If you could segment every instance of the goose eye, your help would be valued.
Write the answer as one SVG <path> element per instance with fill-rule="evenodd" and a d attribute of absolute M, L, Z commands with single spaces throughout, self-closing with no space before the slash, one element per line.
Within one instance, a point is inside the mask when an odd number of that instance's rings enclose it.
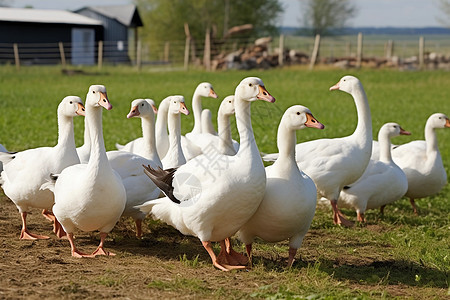
<path fill-rule="evenodd" d="M 141 106 L 144 106 L 144 103 L 142 103 Z"/>
<path fill-rule="evenodd" d="M 95 91 L 93 91 L 91 92 L 95 94 Z"/>
<path fill-rule="evenodd" d="M 300 115 L 300 112 L 297 112 L 297 115 Z"/>
<path fill-rule="evenodd" d="M 72 100 L 71 102 L 70 100 L 70 104 L 73 104 Z"/>
<path fill-rule="evenodd" d="M 249 83 L 249 87 L 252 87 L 254 85 L 251 83 Z"/>
<path fill-rule="evenodd" d="M 228 102 L 231 104 L 231 101 Z"/>

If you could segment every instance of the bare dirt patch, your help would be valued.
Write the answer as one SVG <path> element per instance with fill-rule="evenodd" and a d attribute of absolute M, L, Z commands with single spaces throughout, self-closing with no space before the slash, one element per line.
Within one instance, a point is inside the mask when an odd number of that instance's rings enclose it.
<path fill-rule="evenodd" d="M 286 289 L 294 289 L 294 294 L 303 291 L 307 295 L 314 292 L 314 283 L 319 288 L 321 283 L 301 282 L 315 275 L 308 275 L 314 264 L 325 281 L 335 281 L 337 287 L 357 291 L 353 296 L 364 294 L 375 298 L 389 296 L 424 298 L 431 293 L 437 297 L 446 297 L 447 290 L 442 287 L 415 286 L 414 281 L 403 280 L 401 274 L 421 267 L 407 261 L 394 260 L 374 243 L 353 241 L 343 238 L 337 244 L 337 238 L 324 229 L 312 229 L 300 250 L 301 258 L 296 261 L 291 272 L 284 269 L 287 258 L 287 243 L 276 245 L 257 243 L 255 249 L 254 270 L 225 273 L 212 268 L 209 257 L 197 238 L 184 236 L 169 226 L 150 220 L 146 220 L 145 239 L 139 240 L 135 239 L 133 222 L 123 219 L 111 233 L 106 244 L 107 249 L 117 253 L 115 257 L 78 258 L 71 258 L 68 240 L 59 240 L 51 231 L 52 225 L 43 218 L 38 210 L 29 215 L 29 225 L 32 232 L 51 236 L 50 240 L 22 241 L 18 239 L 21 226 L 20 217 L 13 203 L 2 194 L 0 200 L 0 299 L 61 299 L 87 299 L 116 298 L 120 299 L 179 298 L 264 298 Z M 76 243 L 82 251 L 91 252 L 98 246 L 98 233 L 80 233 L 76 234 Z M 330 254 L 326 247 L 334 247 L 336 253 Z M 299 288 L 300 283 L 312 288 Z"/>

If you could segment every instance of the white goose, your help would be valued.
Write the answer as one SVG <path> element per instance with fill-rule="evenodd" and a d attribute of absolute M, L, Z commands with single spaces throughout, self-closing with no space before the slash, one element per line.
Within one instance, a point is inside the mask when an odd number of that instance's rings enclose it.
<path fill-rule="evenodd" d="M 181 146 L 181 113 L 187 115 L 190 113 L 187 109 L 184 101 L 184 97 L 178 95 L 176 96 L 171 96 L 169 99 L 168 119 L 169 141 L 169 148 L 165 156 L 161 161 L 164 169 L 175 168 L 186 163 L 186 159 L 184 155 L 184 152 Z"/>
<path fill-rule="evenodd" d="M 300 105 L 296 105 L 287 109 L 282 118 L 278 128 L 277 142 L 280 155 L 273 165 L 266 167 L 267 182 L 265 195 L 260 205 L 255 213 L 250 219 L 237 233 L 240 240 L 246 245 L 248 257 L 251 259 L 252 244 L 255 237 L 257 236 L 268 242 L 278 242 L 289 238 L 289 252 L 288 267 L 292 266 L 297 249 L 301 246 L 303 239 L 309 228 L 315 213 L 317 192 L 314 182 L 298 168 L 295 158 L 296 130 L 311 127 L 322 129 L 325 127 L 313 117 L 309 109 Z"/>
<path fill-rule="evenodd" d="M 392 151 L 393 160 L 405 173 L 408 180 L 408 190 L 405 195 L 409 198 L 415 214 L 417 214 L 417 210 L 414 199 L 422 198 L 434 195 L 440 192 L 447 182 L 447 176 L 438 147 L 438 143 L 435 130 L 441 128 L 450 128 L 450 123 L 449 119 L 445 114 L 439 113 L 435 113 L 430 116 L 427 121 L 425 127 L 425 140 L 417 140 L 395 147 Z"/>
<path fill-rule="evenodd" d="M 142 127 L 142 135 L 143 136 L 131 141 L 124 145 L 116 144 L 116 148 L 121 151 L 126 151 L 137 154 L 144 157 L 147 157 L 148 151 L 148 145 L 146 142 L 151 131 L 150 127 L 154 129 L 155 125 L 154 124 L 154 120 L 152 125 L 150 125 L 147 118 L 141 113 L 140 115 Z M 158 110 L 155 105 L 154 100 L 150 99 L 139 99 L 140 100 L 145 100 L 152 109 L 154 114 L 157 114 Z M 140 105 L 142 106 L 147 105 L 142 102 Z M 146 109 L 141 109 L 142 112 Z M 131 118 L 128 115 L 127 118 Z"/>
<path fill-rule="evenodd" d="M 111 167 L 107 159 L 103 137 L 102 124 L 102 106 L 108 110 L 112 108 L 106 94 L 106 88 L 102 85 L 91 85 L 86 98 L 86 116 L 88 120 L 91 145 L 89 162 L 85 164 L 79 164 L 66 168 L 58 176 L 55 182 L 42 186 L 54 190 L 55 202 L 53 209 L 53 213 L 60 222 L 67 234 L 71 247 L 72 256 L 77 257 L 103 255 L 115 255 L 104 250 L 104 242 L 107 235 L 113 228 L 123 212 L 126 202 L 126 192 L 120 177 Z M 90 255 L 82 253 L 74 246 L 73 233 L 77 228 L 83 231 L 92 231 L 99 230 L 101 240 L 97 249 Z"/>
<path fill-rule="evenodd" d="M 370 110 L 366 94 L 361 83 L 356 77 L 350 76 L 344 76 L 338 83 L 330 88 L 330 90 L 340 90 L 352 95 L 357 110 L 358 120 L 357 126 L 353 134 L 349 136 L 340 138 L 314 140 L 296 145 L 296 158 L 299 168 L 314 180 L 317 188 L 318 197 L 324 197 L 330 201 L 333 211 L 333 220 L 335 224 L 341 224 L 345 226 L 350 226 L 353 224 L 345 218 L 337 207 L 337 203 L 339 194 L 343 187 L 356 181 L 363 173 L 368 164 L 371 155 L 372 141 L 372 126 Z M 269 154 L 264 157 L 265 160 L 273 160 L 277 155 Z"/>
<path fill-rule="evenodd" d="M 230 237 L 242 227 L 254 213 L 258 207 L 264 195 L 266 182 L 265 172 L 254 137 L 251 124 L 250 107 L 251 102 L 259 99 L 274 102 L 275 100 L 266 90 L 260 78 L 250 77 L 241 81 L 235 92 L 235 105 L 237 124 L 241 143 L 239 151 L 235 156 L 217 155 L 213 162 L 208 156 L 201 155 L 188 162 L 177 169 L 163 170 L 157 171 L 146 167 L 149 176 L 164 192 L 168 197 L 150 201 L 140 206 L 141 210 L 147 213 L 151 212 L 154 217 L 162 220 L 178 229 L 181 233 L 196 236 L 201 240 L 204 247 L 210 255 L 214 266 L 225 271 L 235 267 L 221 261 L 222 254 L 226 256 L 224 239 Z M 214 254 L 211 241 L 220 241 L 222 250 L 218 257 Z M 234 266 L 239 269 L 243 266 Z"/>
<path fill-rule="evenodd" d="M 121 176 L 127 195 L 127 202 L 122 216 L 129 216 L 134 219 L 136 226 L 136 235 L 139 239 L 142 235 L 142 222 L 146 215 L 134 207 L 149 200 L 158 198 L 160 191 L 153 182 L 149 182 L 148 178 L 145 174 L 142 165 L 149 165 L 155 168 L 163 166 L 156 151 L 154 110 L 150 102 L 145 99 L 135 99 L 132 102 L 130 111 L 126 118 L 139 117 L 142 119 L 143 136 L 145 137 L 140 144 L 139 151 L 141 155 L 125 151 L 111 151 L 107 152 L 107 156 L 112 168 Z"/>
<path fill-rule="evenodd" d="M 408 183 L 405 173 L 396 165 L 392 159 L 390 138 L 401 135 L 409 135 L 410 133 L 404 130 L 396 123 L 385 123 L 380 130 L 378 136 L 380 155 L 379 160 L 371 160 L 362 176 L 354 183 L 347 186 L 341 191 L 338 204 L 342 207 L 347 207 L 354 208 L 357 213 L 357 220 L 360 222 L 365 222 L 364 214 L 367 209 L 372 209 L 380 207 L 383 209 L 385 205 L 389 204 L 401 198 L 406 192 L 408 188 Z"/>
<path fill-rule="evenodd" d="M 84 109 L 81 98 L 74 96 L 67 96 L 61 102 L 58 107 L 57 113 L 58 117 L 58 142 L 56 146 L 35 148 L 12 154 L 8 153 L 0 153 L 0 160 L 4 164 L 4 169 L 1 175 L 1 181 L 2 187 L 6 195 L 14 202 L 18 209 L 22 219 L 22 227 L 20 239 L 46 239 L 49 237 L 35 234 L 28 231 L 26 221 L 27 213 L 30 208 L 39 208 L 44 209 L 44 214 L 47 218 L 51 218 L 52 214 L 46 211 L 52 208 L 54 201 L 53 194 L 49 191 L 40 190 L 41 185 L 48 179 L 50 173 L 58 173 L 67 167 L 79 163 L 79 159 L 76 152 L 75 147 L 73 124 L 73 117 L 79 115 L 84 115 Z M 59 224 L 56 220 L 54 229 L 58 237 L 62 237 L 65 233 L 60 231 Z"/>
<path fill-rule="evenodd" d="M 231 155 L 235 155 L 239 149 L 239 145 L 236 141 L 232 140 L 231 133 L 230 121 L 230 117 L 234 114 L 235 110 L 234 105 L 234 95 L 232 95 L 224 98 L 219 107 L 218 114 L 218 128 L 219 134 L 209 133 L 204 132 L 199 134 L 192 134 L 190 135 L 193 141 L 195 141 L 195 145 L 199 147 L 203 153 L 208 153 L 212 151 L 218 152 L 224 154 Z"/>
<path fill-rule="evenodd" d="M 212 115 L 211 110 L 207 109 L 203 109 L 201 116 L 201 121 L 202 133 L 207 133 L 215 135 L 218 135 L 218 133 L 216 132 L 212 123 Z"/>
<path fill-rule="evenodd" d="M 207 97 L 218 98 L 218 97 L 213 88 L 212 84 L 205 82 L 201 82 L 197 87 L 194 92 L 192 100 L 192 107 L 194 118 L 194 126 L 191 133 L 202 133 L 201 114 L 202 116 L 202 101 L 201 97 Z M 189 133 L 187 133 L 185 137 L 189 138 Z"/>
<path fill-rule="evenodd" d="M 207 97 L 218 98 L 218 97 L 213 88 L 212 84 L 205 82 L 201 82 L 197 87 L 194 92 L 192 100 L 192 107 L 194 118 L 194 127 L 192 131 L 184 136 L 181 136 L 181 143 L 186 160 L 188 161 L 202 153 L 201 149 L 197 146 L 194 139 L 189 134 L 198 134 L 203 132 L 202 125 L 202 114 L 203 110 L 201 97 Z M 212 127 L 212 123 L 208 124 L 208 127 Z"/>

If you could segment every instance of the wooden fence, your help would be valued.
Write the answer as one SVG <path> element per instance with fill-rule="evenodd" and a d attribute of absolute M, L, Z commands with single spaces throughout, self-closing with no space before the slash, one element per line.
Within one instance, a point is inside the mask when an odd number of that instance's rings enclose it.
<path fill-rule="evenodd" d="M 399 66 L 402 62 L 412 65 L 418 69 L 422 69 L 443 64 L 448 68 L 447 63 L 450 56 L 450 37 L 434 37 L 429 40 L 423 36 L 395 41 L 396 36 L 391 36 L 384 39 L 365 38 L 362 34 L 352 37 L 328 37 L 322 38 L 318 36 L 312 38 L 288 36 L 260 39 L 256 41 L 245 39 L 230 39 L 225 42 L 218 42 L 210 39 L 210 35 L 206 33 L 204 41 L 194 41 L 186 30 L 186 39 L 182 41 L 167 41 L 160 43 L 145 43 L 127 44 L 119 41 L 109 42 L 100 41 L 92 46 L 89 59 L 75 61 L 73 54 L 80 50 L 70 43 L 14 44 L 0 43 L 0 63 L 14 64 L 19 69 L 21 65 L 58 64 L 65 68 L 69 65 L 97 65 L 100 70 L 105 64 L 114 65 L 124 64 L 133 65 L 137 68 L 156 66 L 167 68 L 175 67 L 187 70 L 193 66 L 210 70 L 229 68 L 241 68 L 281 66 L 289 64 L 307 64 L 311 70 L 318 64 L 332 64 L 343 67 L 365 67 L 372 61 L 371 66 Z M 256 62 L 238 65 L 239 60 L 253 60 Z"/>

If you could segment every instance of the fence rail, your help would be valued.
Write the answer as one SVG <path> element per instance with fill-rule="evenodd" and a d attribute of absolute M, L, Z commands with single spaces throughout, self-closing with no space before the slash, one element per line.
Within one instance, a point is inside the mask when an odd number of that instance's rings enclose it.
<path fill-rule="evenodd" d="M 246 39 L 232 39 L 225 41 L 212 41 L 209 46 L 203 41 L 194 41 L 189 40 L 168 41 L 157 43 L 143 43 L 129 44 L 123 41 L 103 41 L 96 43 L 81 45 L 64 42 L 46 43 L 0 43 L 0 63 L 15 64 L 18 68 L 22 65 L 49 64 L 74 65 L 96 65 L 100 68 L 106 64 L 123 64 L 134 65 L 138 67 L 155 65 L 184 67 L 186 70 L 190 66 L 203 66 L 212 65 L 208 59 L 214 60 L 241 49 L 253 46 L 255 41 Z M 291 36 L 275 38 L 266 44 L 267 48 L 264 55 L 278 55 L 285 52 L 303 53 L 307 58 L 307 62 L 302 62 L 314 66 L 315 62 L 334 61 L 338 58 L 344 57 L 357 59 L 359 55 L 365 58 L 369 57 L 382 59 L 394 57 L 398 60 L 407 60 L 415 57 L 418 64 L 424 59 L 418 56 L 432 53 L 440 57 L 450 57 L 450 36 L 439 36 L 421 37 L 387 36 L 375 38 L 371 36 L 361 37 L 362 43 L 358 47 L 358 40 L 357 36 L 333 37 L 320 38 L 320 49 L 316 38 Z M 277 60 L 277 65 L 285 64 L 285 59 L 280 55 Z M 210 50 L 210 54 L 205 55 L 205 49 Z"/>

